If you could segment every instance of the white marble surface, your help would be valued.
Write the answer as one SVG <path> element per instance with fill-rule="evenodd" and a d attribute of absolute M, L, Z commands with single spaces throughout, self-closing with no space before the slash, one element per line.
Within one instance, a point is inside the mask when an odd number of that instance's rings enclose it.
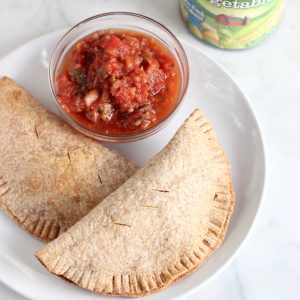
<path fill-rule="evenodd" d="M 163 22 L 177 34 L 192 42 L 203 51 L 214 58 L 231 73 L 250 98 L 261 124 L 266 143 L 268 170 L 267 184 L 263 207 L 256 226 L 247 242 L 233 263 L 218 276 L 190 299 L 256 300 L 265 299 L 279 300 L 284 299 L 300 299 L 300 197 L 298 193 L 300 182 L 300 101 L 300 23 L 299 15 L 300 0 L 289 0 L 283 21 L 278 31 L 264 44 L 251 50 L 241 51 L 223 51 L 206 46 L 189 35 L 182 23 L 178 11 L 177 0 L 75 0 L 71 1 L 63 0 L 0 0 L 0 58 L 29 40 L 42 34 L 71 25 L 89 16 L 102 12 L 117 10 L 133 11 L 145 14 Z M 0 283 L 0 300 L 25 299 Z"/>

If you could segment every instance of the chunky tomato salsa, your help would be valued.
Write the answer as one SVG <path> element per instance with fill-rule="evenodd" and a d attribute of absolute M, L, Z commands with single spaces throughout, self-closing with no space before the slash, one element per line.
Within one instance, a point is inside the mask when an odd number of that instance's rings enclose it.
<path fill-rule="evenodd" d="M 115 134 L 127 134 L 139 132 L 152 127 L 167 117 L 176 105 L 178 98 L 180 77 L 176 60 L 169 50 L 157 40 L 150 36 L 132 31 L 106 31 L 96 32 L 82 39 L 71 48 L 65 57 L 56 79 L 58 98 L 64 110 L 83 126 L 100 133 Z"/>

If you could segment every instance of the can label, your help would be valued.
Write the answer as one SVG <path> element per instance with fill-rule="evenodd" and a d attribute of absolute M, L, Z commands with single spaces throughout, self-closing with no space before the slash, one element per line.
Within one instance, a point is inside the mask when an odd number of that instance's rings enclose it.
<path fill-rule="evenodd" d="M 240 49 L 252 47 L 264 41 L 278 25 L 282 12 L 284 6 L 285 0 L 195 0 L 180 0 L 180 7 L 182 16 L 190 31 L 199 38 L 217 47 L 231 49 Z"/>

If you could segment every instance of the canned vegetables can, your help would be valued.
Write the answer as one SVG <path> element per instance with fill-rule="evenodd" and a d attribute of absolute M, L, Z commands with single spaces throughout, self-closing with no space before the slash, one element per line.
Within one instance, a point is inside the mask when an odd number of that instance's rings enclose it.
<path fill-rule="evenodd" d="M 243 49 L 252 47 L 264 41 L 274 30 L 278 25 L 284 6 L 285 0 L 219 0 L 180 0 L 180 8 L 182 16 L 190 31 L 198 38 L 208 43 L 221 48 L 230 49 Z"/>

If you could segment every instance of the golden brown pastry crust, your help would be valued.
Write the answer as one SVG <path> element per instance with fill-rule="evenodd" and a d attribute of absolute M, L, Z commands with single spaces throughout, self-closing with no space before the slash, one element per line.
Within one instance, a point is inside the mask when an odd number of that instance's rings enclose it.
<path fill-rule="evenodd" d="M 21 226 L 34 236 L 47 242 L 52 240 L 78 221 L 135 172 L 136 168 L 134 164 L 115 152 L 90 139 L 77 133 L 53 114 L 48 112 L 30 95 L 13 80 L 6 77 L 0 81 L 0 207 Z"/>
<path fill-rule="evenodd" d="M 80 221 L 54 241 L 36 253 L 37 258 L 43 263 L 50 272 L 63 277 L 86 289 L 103 294 L 136 297 L 143 296 L 165 288 L 200 267 L 203 263 L 222 243 L 233 208 L 234 201 L 228 161 L 216 138 L 213 128 L 203 114 L 197 109 L 181 127 L 167 146 L 120 187 L 106 198 L 93 210 Z"/>

